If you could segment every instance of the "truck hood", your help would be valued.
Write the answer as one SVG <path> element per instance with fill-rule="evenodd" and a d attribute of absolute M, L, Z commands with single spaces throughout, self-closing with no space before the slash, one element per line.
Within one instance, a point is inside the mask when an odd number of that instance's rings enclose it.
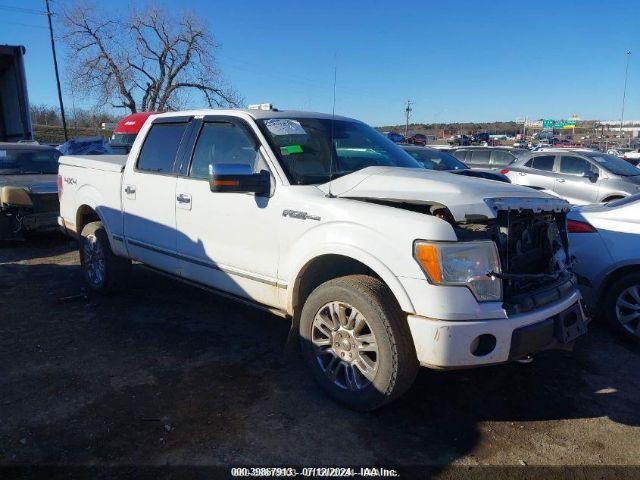
<path fill-rule="evenodd" d="M 420 204 L 430 205 L 439 204 L 447 207 L 457 221 L 463 221 L 469 217 L 483 216 L 487 218 L 495 218 L 498 210 L 518 210 L 531 209 L 535 211 L 569 211 L 569 205 L 566 201 L 531 188 L 505 183 L 429 170 L 393 167 L 368 167 L 318 186 L 324 192 L 342 198 L 383 200 L 389 202 Z"/>
<path fill-rule="evenodd" d="M 57 193 L 57 174 L 27 174 L 25 175 L 0 175 L 0 188 L 6 186 L 21 187 L 26 189 L 31 193 L 41 194 L 42 193 Z"/>

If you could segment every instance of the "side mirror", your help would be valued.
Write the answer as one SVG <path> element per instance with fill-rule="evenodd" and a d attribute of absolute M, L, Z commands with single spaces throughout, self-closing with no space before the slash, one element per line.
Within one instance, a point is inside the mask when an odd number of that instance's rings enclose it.
<path fill-rule="evenodd" d="M 211 191 L 220 193 L 243 192 L 253 193 L 257 195 L 269 195 L 271 179 L 269 172 L 265 170 L 255 174 L 249 165 L 245 164 L 217 164 L 215 165 L 209 165 L 209 182 Z"/>

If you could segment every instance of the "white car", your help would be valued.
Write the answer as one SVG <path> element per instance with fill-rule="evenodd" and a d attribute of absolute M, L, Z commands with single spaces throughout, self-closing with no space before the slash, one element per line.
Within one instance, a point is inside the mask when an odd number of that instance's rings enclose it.
<path fill-rule="evenodd" d="M 571 253 L 574 257 L 574 271 L 578 276 L 579 284 L 586 302 L 592 311 L 605 317 L 617 331 L 632 339 L 640 340 L 640 193 L 633 196 L 603 204 L 576 207 L 568 214 L 568 225 Z"/>
<path fill-rule="evenodd" d="M 132 259 L 181 280 L 266 308 L 289 318 L 301 339 L 303 354 L 319 384 L 336 399 L 356 409 L 373 409 L 396 398 L 412 384 L 419 365 L 441 369 L 473 367 L 517 360 L 544 349 L 566 346 L 586 331 L 578 290 L 568 266 L 567 237 L 563 227 L 568 203 L 530 188 L 427 170 L 402 149 L 362 122 L 325 114 L 272 110 L 268 105 L 257 110 L 217 110 L 174 112 L 149 117 L 127 156 L 61 157 L 59 171 L 61 228 L 80 239 L 80 260 L 88 287 L 100 292 L 127 287 L 126 277 Z"/>

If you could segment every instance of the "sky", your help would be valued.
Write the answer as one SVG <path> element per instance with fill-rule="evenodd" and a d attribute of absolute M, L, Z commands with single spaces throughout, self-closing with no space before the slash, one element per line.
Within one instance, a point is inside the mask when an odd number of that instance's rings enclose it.
<path fill-rule="evenodd" d="M 507 121 L 522 117 L 563 119 L 575 114 L 584 119 L 616 120 L 620 119 L 625 73 L 626 51 L 631 50 L 624 119 L 640 119 L 640 0 L 578 1 L 436 1 L 318 0 L 314 1 L 272 0 L 156 0 L 156 4 L 174 13 L 188 8 L 207 23 L 221 48 L 215 53 L 219 68 L 228 82 L 241 94 L 247 104 L 269 102 L 279 108 L 331 112 L 333 103 L 334 68 L 336 75 L 335 112 L 377 125 L 403 124 L 406 100 L 413 101 L 412 123 L 484 121 Z M 25 65 L 31 104 L 58 105 L 46 16 L 35 13 L 44 10 L 44 0 L 0 0 L 0 43 L 26 46 Z M 69 88 L 65 75 L 65 45 L 58 43 L 65 106 L 69 110 L 93 105 L 92 99 L 80 97 Z M 109 0 L 109 11 L 126 11 L 141 1 Z M 52 0 L 52 11 L 56 9 L 71 0 Z M 54 14 L 54 30 L 60 31 Z"/>

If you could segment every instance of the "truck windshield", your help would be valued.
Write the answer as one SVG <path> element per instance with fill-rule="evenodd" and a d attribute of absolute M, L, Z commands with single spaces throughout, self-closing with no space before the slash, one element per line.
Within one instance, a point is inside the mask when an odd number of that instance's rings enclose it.
<path fill-rule="evenodd" d="M 360 122 L 353 121 L 310 118 L 273 118 L 259 121 L 260 126 L 267 137 L 288 176 L 291 183 L 301 185 L 326 183 L 329 179 L 345 175 L 370 166 L 391 166 L 422 169 L 422 165 L 396 145 L 374 129 Z"/>
<path fill-rule="evenodd" d="M 5 150 L 0 147 L 0 175 L 35 174 L 55 174 L 58 170 L 58 159 L 62 153 L 54 149 L 31 150 L 27 149 L 7 149 Z"/>

